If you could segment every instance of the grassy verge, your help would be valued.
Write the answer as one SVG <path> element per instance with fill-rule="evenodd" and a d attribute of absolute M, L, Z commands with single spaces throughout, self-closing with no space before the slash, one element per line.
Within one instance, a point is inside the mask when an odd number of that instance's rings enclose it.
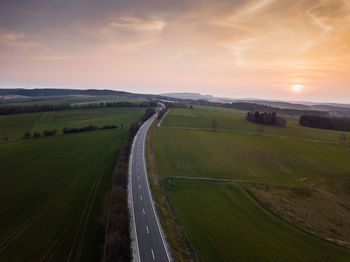
<path fill-rule="evenodd" d="M 181 225 L 178 222 L 169 204 L 163 187 L 162 178 L 158 175 L 157 163 L 154 146 L 155 144 L 155 133 L 157 122 L 156 120 L 149 130 L 147 138 L 146 150 L 147 160 L 147 165 L 152 193 L 154 199 L 156 203 L 157 210 L 159 215 L 162 226 L 166 234 L 169 245 L 170 245 L 172 254 L 176 261 L 199 261 L 197 256 L 189 244 L 187 236 Z"/>

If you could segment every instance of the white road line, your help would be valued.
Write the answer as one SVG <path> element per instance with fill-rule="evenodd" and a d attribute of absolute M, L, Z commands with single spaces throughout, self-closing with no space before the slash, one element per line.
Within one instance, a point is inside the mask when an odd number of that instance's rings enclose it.
<path fill-rule="evenodd" d="M 141 194 L 140 197 L 141 202 L 143 199 Z"/>
<path fill-rule="evenodd" d="M 139 189 L 141 189 L 141 185 L 139 183 Z"/>
<path fill-rule="evenodd" d="M 169 252 L 165 241 L 165 237 L 163 236 L 163 232 L 160 225 L 157 214 L 155 208 L 155 204 L 153 199 L 152 196 L 148 179 L 147 169 L 146 165 L 146 161 L 142 161 L 146 176 L 146 186 L 148 190 L 148 195 L 150 196 L 151 200 L 152 207 L 154 215 L 155 216 L 158 228 L 158 229 L 160 233 L 164 248 L 165 249 L 168 260 L 169 261 L 171 261 Z M 143 145 L 142 151 L 143 155 L 143 159 L 146 159 L 145 146 L 145 142 Z"/>
<path fill-rule="evenodd" d="M 141 210 L 143 211 L 143 215 L 145 215 L 145 209 Z"/>
<path fill-rule="evenodd" d="M 147 225 L 146 224 L 146 229 L 148 235 L 149 233 L 149 229 Z"/>
<path fill-rule="evenodd" d="M 153 250 L 154 249 L 151 249 L 151 253 L 152 253 L 153 260 L 155 260 L 155 256 Z"/>
<path fill-rule="evenodd" d="M 140 179 L 140 176 L 138 176 L 138 179 Z"/>

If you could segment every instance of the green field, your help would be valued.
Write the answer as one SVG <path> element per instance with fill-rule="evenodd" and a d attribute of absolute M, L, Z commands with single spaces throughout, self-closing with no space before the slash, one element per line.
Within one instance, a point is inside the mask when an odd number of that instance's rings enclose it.
<path fill-rule="evenodd" d="M 349 261 L 350 250 L 322 241 L 298 230 L 276 218 L 260 207 L 240 186 L 230 183 L 187 181 L 176 179 L 165 179 L 164 186 L 171 205 L 184 229 L 201 262 L 224 261 L 313 261 Z"/>
<path fill-rule="evenodd" d="M 210 131 L 184 130 L 157 128 L 156 133 L 155 145 L 159 174 L 163 176 L 183 176 L 225 178 L 238 180 L 290 185 L 304 185 L 327 178 L 350 178 L 350 147 L 346 146 L 309 142 L 272 137 L 254 136 L 241 134 Z"/>
<path fill-rule="evenodd" d="M 145 108 L 137 107 L 125 107 L 123 108 L 108 108 L 88 109 L 74 110 L 60 111 L 36 113 L 25 114 L 7 115 L 0 116 L 0 142 L 4 141 L 4 138 L 7 137 L 11 140 L 21 138 L 25 131 L 40 132 L 47 130 L 57 129 L 57 134 L 61 133 L 64 127 L 83 127 L 91 124 L 100 127 L 104 125 L 109 125 L 114 124 L 119 126 L 120 124 L 127 125 L 138 121 L 145 110 Z"/>
<path fill-rule="evenodd" d="M 348 232 L 348 220 L 350 207 L 347 203 L 349 192 L 347 186 L 350 180 L 350 146 L 321 142 L 315 140 L 337 142 L 341 132 L 300 127 L 295 119 L 289 119 L 287 128 L 264 127 L 264 133 L 272 136 L 255 135 L 257 128 L 255 124 L 245 121 L 245 112 L 236 110 L 207 107 L 195 107 L 195 109 L 172 109 L 163 122 L 164 127 L 211 128 L 212 119 L 217 119 L 217 129 L 233 130 L 238 132 L 228 132 L 171 128 L 155 128 L 153 141 L 154 159 L 153 168 L 150 173 L 159 175 L 154 180 L 153 186 L 157 188 L 156 179 L 162 181 L 158 192 L 165 192 L 165 197 L 158 199 L 168 199 L 169 203 L 159 203 L 160 208 L 169 205 L 172 211 L 166 217 L 171 218 L 173 213 L 176 221 L 170 228 L 177 228 L 177 223 L 182 225 L 184 232 L 181 236 L 186 235 L 192 247 L 202 261 L 348 261 L 350 250 L 319 239 L 325 239 L 346 245 L 348 240 L 347 236 L 336 232 Z M 281 201 L 272 201 L 278 188 L 285 188 Z M 243 185 L 251 194 L 255 184 L 260 191 L 255 190 L 254 199 L 243 189 Z M 186 248 L 180 246 L 179 241 L 172 241 L 177 250 Z M 206 180 L 227 179 L 235 182 L 204 181 Z M 173 231 L 169 230 L 168 235 L 171 239 L 175 239 Z M 293 203 L 300 203 L 300 208 Z M 169 225 L 167 220 L 162 223 Z"/>
<path fill-rule="evenodd" d="M 107 192 L 111 189 L 112 173 L 120 148 L 126 137 L 127 130 L 109 130 L 104 131 L 49 137 L 5 143 L 0 144 L 0 260 L 5 262 L 32 261 L 99 261 L 104 241 L 104 226 L 106 219 Z"/>
<path fill-rule="evenodd" d="M 209 107 L 199 107 L 197 106 L 192 109 L 172 109 L 164 120 L 162 125 L 170 127 L 180 127 L 203 128 L 212 128 L 212 119 L 216 119 L 217 123 L 217 129 L 221 129 L 232 130 L 242 132 L 257 132 L 257 126 L 256 124 L 245 121 L 246 112 L 232 109 Z M 350 144 L 350 132 L 342 132 L 330 130 L 315 129 L 299 126 L 297 119 L 288 119 L 286 128 L 264 126 L 264 134 L 312 139 L 329 141 L 340 142 L 340 135 L 344 133 L 347 134 L 348 140 L 347 142 Z"/>

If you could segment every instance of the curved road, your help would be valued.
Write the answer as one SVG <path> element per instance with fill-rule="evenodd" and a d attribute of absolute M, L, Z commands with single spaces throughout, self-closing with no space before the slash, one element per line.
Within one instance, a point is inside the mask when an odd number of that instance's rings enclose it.
<path fill-rule="evenodd" d="M 146 166 L 145 149 L 146 136 L 149 128 L 157 116 L 154 115 L 146 121 L 135 136 L 131 152 L 129 167 L 129 197 L 131 213 L 131 226 L 133 257 L 133 261 L 142 262 L 152 262 L 156 261 L 163 262 L 170 262 L 171 258 L 163 232 L 157 216 L 149 184 Z"/>

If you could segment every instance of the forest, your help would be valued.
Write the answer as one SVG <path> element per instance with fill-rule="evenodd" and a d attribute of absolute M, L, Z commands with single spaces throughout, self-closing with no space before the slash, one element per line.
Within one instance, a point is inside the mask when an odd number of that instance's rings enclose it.
<path fill-rule="evenodd" d="M 331 130 L 346 131 L 350 131 L 350 118 L 342 117 L 343 118 L 337 117 L 324 117 L 316 116 L 302 115 L 299 120 L 299 124 L 302 126 L 314 128 L 327 129 Z"/>
<path fill-rule="evenodd" d="M 264 112 L 260 113 L 257 111 L 255 112 L 248 112 L 246 116 L 246 120 L 258 124 L 269 125 L 274 126 L 285 127 L 287 122 L 286 119 L 277 115 L 276 112 Z"/>

